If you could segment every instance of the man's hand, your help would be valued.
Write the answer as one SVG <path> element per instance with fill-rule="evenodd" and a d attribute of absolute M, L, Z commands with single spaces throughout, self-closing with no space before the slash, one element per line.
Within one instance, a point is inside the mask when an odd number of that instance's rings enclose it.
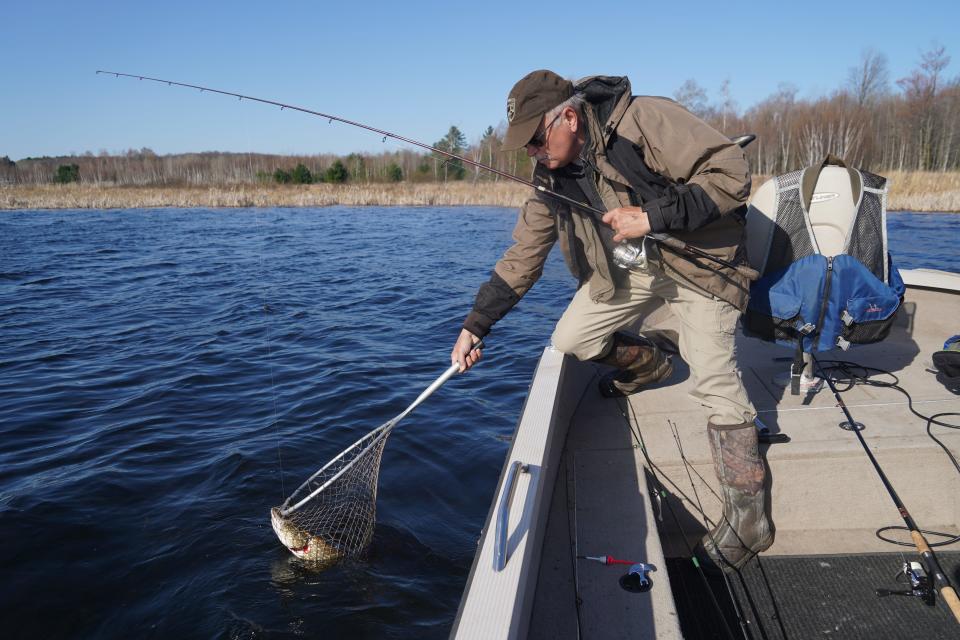
<path fill-rule="evenodd" d="M 617 232 L 614 238 L 614 242 L 621 242 L 628 239 L 641 238 L 648 234 L 651 230 L 647 214 L 641 207 L 635 206 L 621 207 L 609 211 L 603 216 L 602 221 L 610 226 Z"/>
<path fill-rule="evenodd" d="M 482 350 L 478 349 L 474 350 L 473 347 L 480 339 L 466 329 L 462 329 L 460 334 L 451 352 L 451 363 L 457 363 L 460 367 L 459 372 L 462 373 L 468 370 L 482 358 Z"/>

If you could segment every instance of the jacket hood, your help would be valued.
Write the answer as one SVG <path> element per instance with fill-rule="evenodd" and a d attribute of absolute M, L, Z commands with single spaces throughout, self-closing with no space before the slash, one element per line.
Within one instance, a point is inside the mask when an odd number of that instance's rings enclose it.
<path fill-rule="evenodd" d="M 591 76 L 577 81 L 574 91 L 583 93 L 586 101 L 592 105 L 594 112 L 599 123 L 604 128 L 605 134 L 614 128 L 628 106 L 631 93 L 631 86 L 629 80 L 626 76 Z"/>

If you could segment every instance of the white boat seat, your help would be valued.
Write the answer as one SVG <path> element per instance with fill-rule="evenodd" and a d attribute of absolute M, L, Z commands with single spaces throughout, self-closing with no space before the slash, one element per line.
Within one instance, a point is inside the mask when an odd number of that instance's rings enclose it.
<path fill-rule="evenodd" d="M 800 190 L 807 191 L 802 187 L 809 181 L 816 179 L 811 194 L 803 193 L 803 203 L 808 212 L 812 230 L 819 252 L 826 256 L 834 256 L 844 252 L 862 192 L 862 179 L 857 171 L 837 166 L 813 167 L 806 168 Z M 776 178 L 765 181 L 754 193 L 749 203 L 747 218 L 747 254 L 750 265 L 762 273 L 768 255 L 776 218 Z M 818 177 L 814 172 L 821 168 Z"/>

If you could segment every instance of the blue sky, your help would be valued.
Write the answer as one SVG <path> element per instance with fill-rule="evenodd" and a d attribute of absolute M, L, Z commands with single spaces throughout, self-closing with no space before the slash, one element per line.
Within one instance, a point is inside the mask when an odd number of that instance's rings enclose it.
<path fill-rule="evenodd" d="M 503 119 L 505 96 L 514 82 L 533 68 L 550 68 L 565 76 L 629 75 L 635 94 L 671 95 L 688 77 L 697 80 L 715 102 L 725 79 L 741 110 L 767 97 L 782 83 L 794 84 L 800 97 L 817 97 L 840 87 L 865 48 L 873 48 L 888 56 L 891 81 L 906 75 L 933 44 L 944 45 L 953 59 L 945 75 L 960 76 L 960 2 L 803 2 L 798 4 L 622 1 L 551 2 L 529 5 L 513 2 L 259 2 L 87 2 L 8 2 L 0 14 L 0 154 L 14 158 L 148 147 L 159 153 L 213 150 L 282 153 L 343 153 L 397 148 L 372 134 L 309 116 L 187 90 L 94 75 L 98 68 L 161 77 L 269 98 L 353 119 L 432 144 L 454 123 L 472 140 Z"/>

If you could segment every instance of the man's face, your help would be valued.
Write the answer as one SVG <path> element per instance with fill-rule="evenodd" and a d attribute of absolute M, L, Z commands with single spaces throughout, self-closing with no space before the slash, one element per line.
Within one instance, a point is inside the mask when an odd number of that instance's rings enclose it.
<path fill-rule="evenodd" d="M 526 146 L 527 156 L 535 158 L 537 162 L 552 170 L 565 166 L 575 159 L 580 152 L 581 142 L 578 138 L 578 115 L 574 109 L 568 107 L 548 122 L 545 115 L 539 128 Z"/>

